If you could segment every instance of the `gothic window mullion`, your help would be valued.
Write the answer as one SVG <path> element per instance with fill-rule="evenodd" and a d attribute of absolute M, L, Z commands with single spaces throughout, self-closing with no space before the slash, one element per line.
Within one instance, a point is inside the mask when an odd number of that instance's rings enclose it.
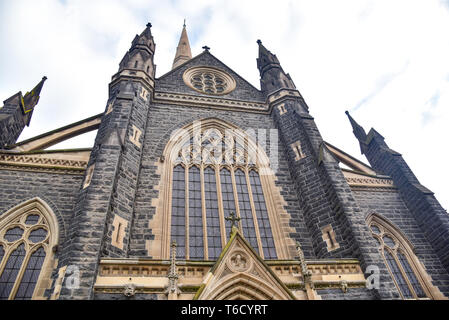
<path fill-rule="evenodd" d="M 410 286 L 418 299 L 421 298 L 426 298 L 427 296 L 426 292 L 424 291 L 424 287 L 418 279 L 418 275 L 414 273 L 405 253 L 398 249 L 396 255 L 397 259 L 400 263 L 399 264 L 403 271 L 404 271 L 405 277 L 407 279 L 410 284 Z"/>
<path fill-rule="evenodd" d="M 204 242 L 203 219 L 203 212 L 201 178 L 201 170 L 196 166 L 192 166 L 189 171 L 189 222 L 188 226 L 189 232 L 189 260 L 204 260 Z"/>
<path fill-rule="evenodd" d="M 40 269 L 42 268 L 46 255 L 46 251 L 43 245 L 38 245 L 28 249 L 26 258 L 22 265 L 16 285 L 13 291 L 14 299 L 21 300 L 27 299 L 31 299 L 40 275 Z"/>
<path fill-rule="evenodd" d="M 215 167 L 216 187 L 217 192 L 218 210 L 219 212 L 220 230 L 222 247 L 224 248 L 226 244 L 226 239 L 225 216 L 224 210 L 223 197 L 221 185 L 221 170 L 220 165 L 216 165 Z"/>
<path fill-rule="evenodd" d="M 253 198 L 256 215 L 256 218 L 258 222 L 258 228 L 262 245 L 262 250 L 264 254 L 265 259 L 276 259 L 277 257 L 275 243 L 272 230 L 272 226 L 270 220 L 268 210 L 266 203 L 266 198 L 263 190 L 261 178 L 259 173 L 255 170 L 249 170 L 249 178 L 252 191 Z"/>
<path fill-rule="evenodd" d="M 219 256 L 221 252 L 223 247 L 222 242 L 221 232 L 220 228 L 221 224 L 218 207 L 219 207 L 218 203 L 217 190 L 216 175 L 215 168 L 208 166 L 204 171 L 204 185 L 205 193 L 206 213 L 207 229 L 205 233 L 207 237 L 207 251 L 209 260 L 216 260 Z"/>
<path fill-rule="evenodd" d="M 401 295 L 404 299 L 410 299 L 414 297 L 412 291 L 410 291 L 409 287 L 403 275 L 395 258 L 394 257 L 394 253 L 392 252 L 388 249 L 384 248 L 383 250 L 384 256 L 387 262 L 387 265 L 390 270 L 393 279 L 397 285 L 398 288 Z"/>
<path fill-rule="evenodd" d="M 8 254 L 5 255 L 6 262 L 2 270 L 0 270 L 0 300 L 10 299 L 13 295 L 13 293 L 16 288 L 19 281 L 18 280 L 27 252 L 25 243 L 22 242 L 10 249 Z"/>
<path fill-rule="evenodd" d="M 248 190 L 248 186 L 245 172 L 241 169 L 237 169 L 235 172 L 236 185 L 237 189 L 237 193 L 240 211 L 240 216 L 241 218 L 240 223 L 243 230 L 243 234 L 244 236 L 255 250 L 259 248 L 253 216 L 253 212 L 251 206 L 250 195 Z"/>
<path fill-rule="evenodd" d="M 178 245 L 177 256 L 180 259 L 186 259 L 186 227 L 185 229 L 186 218 L 186 168 L 180 165 L 178 165 L 173 168 L 172 183 L 172 192 L 171 196 L 172 200 L 171 211 L 171 238 L 170 242 L 176 241 L 177 245 Z"/>
<path fill-rule="evenodd" d="M 231 175 L 232 185 L 233 190 L 234 194 L 234 199 L 236 212 L 235 213 L 236 217 L 240 217 L 241 218 L 239 203 L 239 201 L 237 187 L 234 168 L 230 168 L 229 170 Z M 241 221 L 240 222 L 238 225 L 240 232 L 244 233 L 243 232 L 243 229 Z"/>
<path fill-rule="evenodd" d="M 5 250 L 5 246 L 1 243 L 0 244 L 0 274 L 1 276 L 1 272 L 3 265 L 3 258 L 6 254 Z"/>
<path fill-rule="evenodd" d="M 248 193 L 250 201 L 252 214 L 252 217 L 254 225 L 258 248 L 259 255 L 264 259 L 264 253 L 261 238 L 259 226 L 255 207 L 252 188 L 251 185 L 249 175 L 249 171 L 247 167 L 245 169 L 245 175 L 247 186 Z"/>
<path fill-rule="evenodd" d="M 225 167 L 220 170 L 220 179 L 222 200 L 222 204 L 224 217 L 229 217 L 232 211 L 238 216 L 239 216 L 238 210 L 236 206 L 236 197 L 235 180 L 233 177 L 232 169 L 230 169 Z M 225 232 L 224 239 L 222 240 L 226 243 L 228 239 L 231 229 L 230 225 L 227 221 L 223 219 L 223 228 Z"/>
<path fill-rule="evenodd" d="M 16 278 L 16 280 L 11 292 L 10 297 L 10 299 L 15 299 L 17 292 L 19 288 L 22 283 L 24 273 L 27 266 L 28 265 L 31 258 L 32 253 L 34 253 L 34 251 L 27 242 L 24 242 L 25 248 L 25 256 L 23 260 Z"/>
<path fill-rule="evenodd" d="M 400 271 L 401 271 L 402 275 L 406 282 L 409 288 L 409 290 L 412 294 L 414 299 L 418 299 L 417 293 L 416 293 L 412 284 L 401 262 L 398 257 L 398 250 L 397 248 L 394 252 L 393 256 L 398 266 Z"/>
<path fill-rule="evenodd" d="M 204 260 L 208 260 L 209 259 L 208 250 L 208 234 L 207 229 L 208 231 L 206 211 L 205 186 L 205 181 L 204 174 L 205 166 L 201 164 L 200 173 L 201 197 L 202 216 L 203 234 L 203 244 Z"/>
<path fill-rule="evenodd" d="M 189 223 L 189 167 L 190 166 L 186 165 L 185 170 L 185 258 L 187 261 L 190 257 L 190 251 L 189 232 L 189 227 L 188 229 Z"/>

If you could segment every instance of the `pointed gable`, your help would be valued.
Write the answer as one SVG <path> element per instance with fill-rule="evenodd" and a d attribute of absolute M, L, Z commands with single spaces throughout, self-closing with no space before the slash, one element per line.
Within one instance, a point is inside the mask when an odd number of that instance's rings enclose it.
<path fill-rule="evenodd" d="M 237 228 L 234 228 L 229 241 L 223 250 L 219 258 L 214 266 L 206 276 L 204 281 L 194 298 L 196 300 L 296 300 L 295 296 L 291 292 L 250 245 L 241 235 Z"/>
<path fill-rule="evenodd" d="M 252 85 L 214 56 L 206 49 L 204 52 L 184 63 L 157 79 L 155 87 L 156 91 L 162 92 L 179 93 L 200 96 L 221 97 L 225 99 L 230 99 L 252 101 L 265 102 L 265 98 L 260 90 L 259 90 Z M 233 77 L 236 83 L 236 88 L 228 94 L 220 95 L 209 95 L 196 91 L 184 83 L 183 76 L 185 71 L 193 67 L 208 67 L 222 71 L 223 71 Z"/>

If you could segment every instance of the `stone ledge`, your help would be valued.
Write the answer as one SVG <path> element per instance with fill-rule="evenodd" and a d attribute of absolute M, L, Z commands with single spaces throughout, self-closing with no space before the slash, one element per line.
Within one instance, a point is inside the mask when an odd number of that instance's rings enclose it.
<path fill-rule="evenodd" d="M 0 169 L 20 171 L 43 172 L 48 172 L 72 174 L 83 174 L 87 166 L 87 161 L 66 159 L 62 157 L 58 158 L 52 158 L 50 154 L 46 157 L 42 155 L 34 154 L 27 155 L 19 154 L 17 155 L 8 153 L 10 154 L 0 154 Z"/>
<path fill-rule="evenodd" d="M 154 97 L 154 103 L 160 103 L 179 104 L 184 105 L 189 104 L 193 104 L 196 106 L 209 107 L 219 107 L 244 111 L 261 111 L 265 112 L 268 111 L 268 107 L 266 104 L 262 103 L 247 101 L 236 100 L 232 100 L 221 98 L 216 98 L 176 93 L 164 92 L 155 92 Z"/>

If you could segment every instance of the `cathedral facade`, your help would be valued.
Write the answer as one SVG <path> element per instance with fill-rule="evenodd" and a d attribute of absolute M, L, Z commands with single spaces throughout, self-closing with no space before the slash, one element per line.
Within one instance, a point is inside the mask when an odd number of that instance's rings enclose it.
<path fill-rule="evenodd" d="M 323 140 L 306 103 L 288 73 L 284 71 L 277 57 L 258 40 L 259 55 L 257 62 L 262 88 L 257 89 L 213 55 L 207 46 L 200 55 L 192 57 L 186 26 L 182 31 L 172 70 L 159 78 L 155 77 L 154 55 L 156 47 L 149 23 L 145 30 L 133 40 L 109 86 L 109 98 L 102 113 L 24 141 L 16 142 L 24 127 L 29 124 L 46 78 L 24 96 L 21 91 L 5 101 L 0 113 L 0 299 L 210 300 L 447 299 L 449 295 L 449 217 L 430 190 L 420 184 L 400 153 L 389 148 L 381 134 L 372 128 L 368 133 L 347 113 L 354 134 L 370 166 Z M 47 149 L 59 142 L 98 129 L 93 148 L 63 150 Z"/>

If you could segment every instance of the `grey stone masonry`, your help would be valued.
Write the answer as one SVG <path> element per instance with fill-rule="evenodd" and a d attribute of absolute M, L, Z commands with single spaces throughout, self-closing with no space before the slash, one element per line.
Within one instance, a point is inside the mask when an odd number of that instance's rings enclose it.
<path fill-rule="evenodd" d="M 78 191 L 82 181 L 82 175 L 42 172 L 32 172 L 2 168 L 0 171 L 0 220 L 2 214 L 14 207 L 30 199 L 37 197 L 41 199 L 48 204 L 55 214 L 58 221 L 60 233 L 59 236 L 59 246 L 61 247 L 67 236 L 68 227 L 70 222 L 77 196 Z"/>
<path fill-rule="evenodd" d="M 60 299 L 93 299 L 93 289 L 101 257 L 128 257 L 129 234 L 130 228 L 124 230 L 123 248 L 112 244 L 112 234 L 114 230 L 112 222 L 115 215 L 128 222 L 128 227 L 132 224 L 136 190 L 140 166 L 143 137 L 137 132 L 145 132 L 149 105 L 152 94 L 151 82 L 154 75 L 153 55 L 155 47 L 150 28 L 152 24 L 148 24 L 144 32 L 133 40 L 131 48 L 120 64 L 119 73 L 114 75 L 110 87 L 109 98 L 90 158 L 84 183 L 79 195 L 73 218 L 71 222 L 70 237 L 65 246 L 63 256 L 60 261 L 60 266 L 74 265 L 79 268 L 80 285 L 78 289 L 63 288 Z"/>
<path fill-rule="evenodd" d="M 219 98 L 252 101 L 257 101 L 263 103 L 265 102 L 265 98 L 261 92 L 211 54 L 210 52 L 206 51 L 183 64 L 157 79 L 155 87 L 155 91 L 180 93 L 199 96 L 205 96 L 207 95 L 195 91 L 184 83 L 182 77 L 184 72 L 191 67 L 202 66 L 207 66 L 219 68 L 229 73 L 236 81 L 236 89 L 229 93 L 221 96 Z"/>
<path fill-rule="evenodd" d="M 59 267 L 70 265 L 76 266 L 80 270 L 79 279 L 80 281 L 78 289 L 70 289 L 63 285 L 61 292 L 60 299 L 90 299 L 92 295 L 92 289 L 97 273 L 99 263 L 101 248 L 104 239 L 105 227 L 107 216 L 110 211 L 110 204 L 116 183 L 116 175 L 121 155 L 122 146 L 118 142 L 118 138 L 114 132 L 115 128 L 111 128 L 109 135 L 105 136 L 106 140 L 92 153 L 89 165 L 95 165 L 90 183 L 86 188 L 80 190 L 77 202 L 70 225 L 69 236 L 64 247 L 59 263 Z"/>
<path fill-rule="evenodd" d="M 308 112 L 308 108 L 303 99 L 290 97 L 283 101 L 287 112 L 281 115 L 277 108 L 273 108 L 273 116 L 278 127 L 281 142 L 286 146 L 290 146 L 296 142 L 300 142 L 304 157 L 298 160 L 292 147 L 287 154 L 291 173 L 301 201 L 307 226 L 311 235 L 315 252 L 318 258 L 343 258 L 354 257 L 360 259 L 362 269 L 366 270 L 369 265 L 376 265 L 380 268 L 381 276 L 381 286 L 379 290 L 374 290 L 377 297 L 385 299 L 399 298 L 398 293 L 378 251 L 377 246 L 366 224 L 361 211 L 353 197 L 350 189 L 337 162 L 324 146 L 323 141 L 314 121 Z M 329 252 L 323 238 L 322 229 L 330 224 L 335 232 L 339 248 Z"/>
<path fill-rule="evenodd" d="M 420 184 L 418 180 L 401 155 L 388 147 L 383 137 L 376 131 L 372 128 L 367 137 L 365 154 L 372 167 L 377 171 L 392 177 L 407 207 L 416 220 L 418 224 L 434 249 L 445 268 L 449 272 L 449 216 L 439 203 L 432 192 Z"/>
<path fill-rule="evenodd" d="M 306 224 L 311 234 L 315 253 L 318 258 L 331 257 L 339 257 L 341 253 L 347 246 L 345 239 L 342 238 L 340 230 L 333 216 L 333 212 L 326 198 L 318 169 L 318 159 L 314 150 L 313 150 L 309 139 L 298 121 L 297 115 L 294 111 L 295 101 L 288 101 L 285 107 L 288 112 L 279 117 L 279 111 L 275 108 L 273 111 L 273 115 L 278 127 L 281 143 L 286 146 L 290 146 L 300 141 L 302 152 L 305 156 L 301 159 L 297 160 L 297 156 L 292 147 L 287 147 L 287 157 L 290 168 L 300 199 L 301 205 L 304 209 Z M 337 241 L 340 245 L 340 249 L 332 252 L 328 252 L 326 244 L 323 239 L 321 229 L 330 224 L 331 224 L 337 235 Z"/>
<path fill-rule="evenodd" d="M 126 257 L 128 254 L 130 233 L 130 229 L 134 216 L 135 199 L 137 190 L 137 185 L 141 168 L 141 160 L 149 107 L 150 93 L 148 93 L 147 100 L 141 97 L 142 86 L 135 82 L 133 91 L 139 93 L 138 97 L 132 101 L 122 102 L 120 108 L 121 120 L 124 124 L 125 114 L 129 114 L 127 121 L 127 126 L 120 130 L 125 133 L 123 136 L 124 146 L 118 173 L 117 174 L 117 183 L 111 201 L 111 213 L 108 217 L 107 223 L 108 227 L 102 252 L 102 256 L 113 257 Z M 111 236 L 114 229 L 112 223 L 114 215 L 117 215 L 129 222 L 127 230 L 125 230 L 124 246 L 123 250 L 111 244 L 112 240 Z M 135 143 L 131 140 L 135 135 L 135 127 L 142 132 Z M 118 100 L 121 99 L 119 95 Z"/>
<path fill-rule="evenodd" d="M 205 120 L 211 127 L 215 122 L 221 128 L 239 128 L 259 147 L 265 150 L 275 177 L 264 177 L 262 198 L 249 179 L 248 197 L 252 212 L 262 210 L 261 203 L 265 201 L 276 249 L 280 249 L 275 266 L 295 259 L 295 242 L 299 242 L 306 258 L 322 262 L 339 275 L 340 269 L 332 269 L 333 264 L 354 265 L 359 261 L 362 272 L 378 266 L 380 273 L 380 288 L 368 289 L 362 281 L 317 281 L 314 286 L 323 300 L 345 300 L 400 299 L 400 295 L 376 241 L 366 222 L 370 213 L 384 219 L 401 231 L 435 286 L 445 295 L 449 297 L 449 216 L 430 191 L 421 185 L 400 154 L 390 149 L 380 134 L 373 129 L 368 134 L 348 115 L 361 148 L 375 171 L 391 177 L 395 185 L 348 183 L 337 159 L 324 142 L 306 103 L 288 73 L 284 72 L 277 57 L 263 46 L 260 40 L 257 64 L 261 78 L 261 90 L 256 88 L 210 53 L 208 49 L 155 80 L 154 44 L 150 23 L 147 28 L 133 40 L 109 86 L 109 96 L 86 169 L 75 168 L 41 167 L 37 163 L 2 161 L 0 168 L 0 220 L 3 213 L 29 199 L 38 197 L 47 203 L 55 213 L 59 227 L 59 244 L 54 249 L 56 265 L 45 289 L 45 297 L 49 298 L 62 280 L 59 273 L 61 267 L 77 271 L 78 286 L 63 285 L 58 299 L 147 300 L 167 299 L 166 293 L 140 292 L 127 297 L 113 280 L 104 289 L 94 289 L 102 259 L 110 259 L 122 264 L 156 262 L 168 258 L 168 243 L 160 243 L 170 238 L 170 203 L 194 204 L 203 214 L 209 211 L 206 197 L 207 185 L 202 174 L 201 202 L 186 196 L 182 202 L 168 189 L 179 180 L 170 181 L 173 162 L 167 160 L 166 147 L 175 144 L 170 139 L 175 131 Z M 29 123 L 38 95 L 26 109 L 20 92 L 5 101 L 0 111 L 0 148 L 7 155 L 15 153 L 12 149 L 24 127 Z M 231 214 L 219 205 L 220 219 Z M 206 85 L 213 77 L 215 89 L 207 91 Z M 218 183 L 216 201 L 222 201 L 222 194 Z M 186 292 L 194 289 L 197 284 L 186 286 Z M 191 84 L 184 83 L 184 77 L 191 77 Z M 293 267 L 288 271 L 293 278 L 296 272 Z M 238 192 L 233 176 L 233 193 Z M 177 266 L 186 265 L 186 261 L 177 261 Z M 203 216 L 205 226 L 209 225 L 208 218 Z M 267 219 L 263 217 L 264 226 L 268 228 Z M 368 181 L 377 181 L 371 175 Z M 63 278 L 69 280 L 70 272 Z M 213 264 L 209 260 L 204 266 Z"/>
<path fill-rule="evenodd" d="M 77 209 L 71 224 L 75 235 L 67 247 L 67 252 L 70 256 L 69 262 L 63 261 L 62 264 L 74 264 L 80 267 L 82 281 L 80 292 L 75 291 L 73 298 L 90 298 L 92 294 L 92 287 L 95 280 L 99 260 L 101 256 L 116 257 L 126 257 L 128 248 L 129 228 L 125 229 L 124 249 L 113 246 L 111 236 L 113 231 L 112 221 L 115 214 L 131 223 L 133 215 L 134 200 L 140 167 L 141 148 L 130 140 L 134 133 L 133 127 L 141 128 L 144 133 L 146 123 L 150 94 L 145 98 L 141 95 L 142 85 L 138 82 L 133 82 L 126 80 L 111 88 L 112 112 L 104 116 L 88 166 L 95 165 L 90 185 L 81 191 Z M 65 297 L 72 298 L 67 292 Z M 95 236 L 90 232 L 96 230 Z"/>
<path fill-rule="evenodd" d="M 369 290 L 365 288 L 351 288 L 345 293 L 340 289 L 332 289 L 318 290 L 317 292 L 320 297 L 324 300 L 373 300 L 374 298 Z"/>
<path fill-rule="evenodd" d="M 432 246 L 405 204 L 398 190 L 386 189 L 373 190 L 369 188 L 353 187 L 353 194 L 365 217 L 371 214 L 376 214 L 386 219 L 401 231 L 404 236 L 410 241 L 413 251 L 425 268 L 426 271 L 432 279 L 432 283 L 439 288 L 441 292 L 447 296 L 449 295 L 449 275 L 440 261 Z"/>
<path fill-rule="evenodd" d="M 227 110 L 220 110 L 186 106 L 177 106 L 161 104 L 151 104 L 146 129 L 136 203 L 131 235 L 130 257 L 152 257 L 151 252 L 147 253 L 146 240 L 152 240 L 154 236 L 149 228 L 149 223 L 153 218 L 156 209 L 152 204 L 153 200 L 159 198 L 160 192 L 155 187 L 159 185 L 161 177 L 157 167 L 165 147 L 174 131 L 198 120 L 213 118 L 243 129 L 254 129 L 256 133 L 258 129 L 274 129 L 275 125 L 269 115 L 249 112 L 245 113 Z M 288 205 L 284 207 L 291 217 L 291 225 L 296 231 L 290 235 L 294 240 L 300 241 L 307 259 L 315 257 L 310 240 L 310 236 L 303 217 L 303 209 L 299 204 L 297 192 L 293 185 L 288 165 L 284 156 L 288 152 L 281 143 L 278 150 L 279 156 L 279 167 L 276 173 L 276 184 L 281 190 L 281 194 Z M 172 79 L 178 83 L 182 82 L 182 78 Z M 270 140 L 265 148 L 270 151 Z M 261 144 L 266 141 L 257 141 Z M 257 137 L 253 137 L 256 142 Z M 168 198 L 163 200 L 170 201 Z"/>
<path fill-rule="evenodd" d="M 2 168 L 0 171 L 0 220 L 3 213 L 16 206 L 28 200 L 38 197 L 48 205 L 52 210 L 56 217 L 59 229 L 58 243 L 55 254 L 55 259 L 59 259 L 63 245 L 67 239 L 69 226 L 77 198 L 77 194 L 81 185 L 83 176 L 71 174 L 14 170 L 7 168 Z M 52 279 L 57 278 L 58 269 L 53 269 Z M 45 295 L 48 298 L 53 291 L 49 290 Z"/>

